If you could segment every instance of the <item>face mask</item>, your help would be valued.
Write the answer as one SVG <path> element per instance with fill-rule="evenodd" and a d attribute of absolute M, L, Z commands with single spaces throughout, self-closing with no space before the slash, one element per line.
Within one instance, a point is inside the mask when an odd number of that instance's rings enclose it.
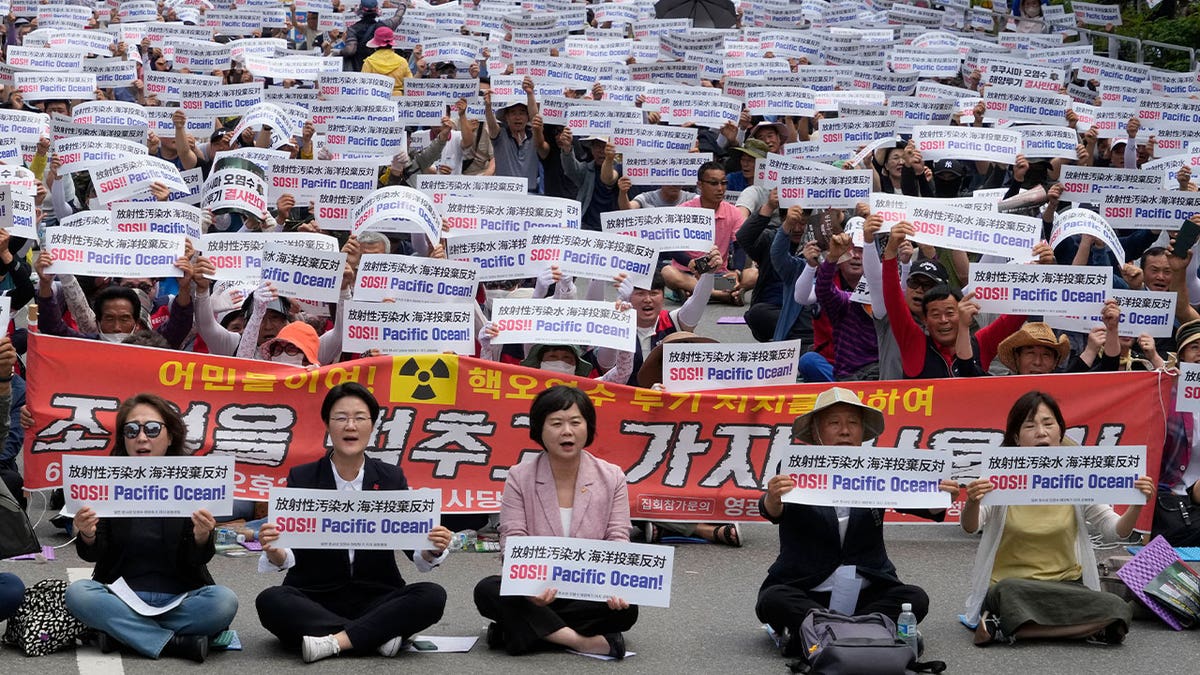
<path fill-rule="evenodd" d="M 502 299 L 508 297 L 510 293 L 510 291 L 502 289 L 485 289 L 485 294 L 486 298 L 484 304 L 485 313 L 490 316 L 493 303 L 493 300 L 498 298 Z"/>
<path fill-rule="evenodd" d="M 132 334 L 127 332 L 117 333 L 111 333 L 101 332 L 98 337 L 104 341 L 112 343 L 121 343 Z"/>
<path fill-rule="evenodd" d="M 539 369 L 562 374 L 574 375 L 576 371 L 575 366 L 572 365 L 564 361 L 548 361 L 542 360 L 539 365 Z"/>
<path fill-rule="evenodd" d="M 277 363 L 281 363 L 299 366 L 304 366 L 304 355 L 300 353 L 293 355 L 284 352 L 270 358 L 270 361 Z"/>

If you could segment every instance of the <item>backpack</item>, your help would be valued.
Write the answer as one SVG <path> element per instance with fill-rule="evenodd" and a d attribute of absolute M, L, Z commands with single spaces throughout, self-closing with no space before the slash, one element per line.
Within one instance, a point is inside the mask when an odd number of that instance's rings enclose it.
<path fill-rule="evenodd" d="M 66 581 L 48 579 L 40 581 L 26 589 L 23 602 L 8 621 L 6 630 L 0 640 L 4 644 L 17 647 L 27 656 L 43 656 L 74 645 L 77 638 L 86 631 L 86 626 L 68 612 L 65 602 Z"/>
<path fill-rule="evenodd" d="M 860 675 L 864 673 L 875 675 L 904 675 L 915 660 L 911 648 L 896 637 L 897 631 L 894 621 L 880 612 L 853 617 L 827 611 L 816 610 L 809 613 L 801 625 L 799 637 L 804 651 L 805 660 L 792 666 L 793 672 L 808 672 L 826 675 Z"/>

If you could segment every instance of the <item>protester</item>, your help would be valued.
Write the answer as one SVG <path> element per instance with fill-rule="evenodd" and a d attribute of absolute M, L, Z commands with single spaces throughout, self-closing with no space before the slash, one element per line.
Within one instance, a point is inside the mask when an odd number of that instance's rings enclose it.
<path fill-rule="evenodd" d="M 743 304 L 740 272 L 730 267 L 730 251 L 737 231 L 743 223 L 743 217 L 736 207 L 723 200 L 727 183 L 724 170 L 717 162 L 708 162 L 697 170 L 697 185 L 699 196 L 679 205 L 683 207 L 699 207 L 714 211 L 714 243 L 725 265 L 714 271 L 735 282 L 730 290 L 713 291 L 712 297 L 720 301 L 739 306 Z M 701 275 L 710 270 L 697 261 L 707 258 L 702 251 L 678 255 L 671 264 L 662 268 L 663 279 L 667 287 L 686 295 L 693 292 Z"/>
<path fill-rule="evenodd" d="M 500 521 L 501 548 L 510 536 L 555 536 L 628 542 L 631 528 L 626 477 L 619 467 L 599 459 L 585 449 L 594 441 L 597 414 L 590 398 L 576 388 L 560 385 L 541 391 L 531 405 L 529 417 L 530 438 L 545 450 L 535 458 L 510 468 L 505 483 Z M 609 597 L 606 602 L 559 599 L 554 587 L 535 597 L 501 596 L 501 576 L 486 577 L 474 587 L 475 604 L 482 615 L 494 622 L 487 629 L 488 648 L 505 650 L 514 656 L 552 645 L 623 659 L 626 652 L 623 634 L 637 621 L 638 609 L 619 597 Z"/>
<path fill-rule="evenodd" d="M 362 72 L 386 75 L 394 80 L 393 96 L 402 96 L 404 92 L 404 81 L 412 75 L 407 61 L 392 50 L 394 34 L 392 29 L 386 26 L 380 26 L 375 29 L 374 35 L 365 45 L 375 50 L 363 61 Z"/>
<path fill-rule="evenodd" d="M 82 560 L 96 564 L 91 579 L 72 583 L 66 593 L 66 608 L 85 625 L 98 631 L 99 647 L 106 653 L 125 646 L 153 660 L 164 654 L 203 662 L 208 654 L 210 638 L 228 628 L 238 610 L 238 598 L 231 589 L 215 584 L 206 566 L 215 553 L 213 531 L 217 522 L 209 511 L 200 508 L 188 518 L 100 518 L 90 506 L 84 506 L 75 513 L 76 551 Z M 125 400 L 117 410 L 113 456 L 148 457 L 183 457 L 186 431 L 182 417 L 168 401 L 154 394 L 143 393 Z M 152 606 L 164 606 L 182 595 L 182 601 L 174 608 L 152 616 L 143 616 L 108 587 L 122 578 L 140 600 Z"/>
<path fill-rule="evenodd" d="M 283 585 L 264 590 L 255 600 L 260 621 L 287 649 L 300 649 L 304 662 L 310 663 L 346 652 L 358 655 L 378 653 L 389 658 L 399 653 L 405 639 L 440 621 L 447 599 L 443 587 L 427 582 L 408 584 L 401 576 L 392 551 L 370 550 L 286 549 L 273 546 L 280 532 L 277 522 L 264 523 L 258 537 L 263 547 L 259 571 L 287 570 Z M 338 491 L 409 490 L 402 468 L 365 456 L 373 425 L 378 421 L 380 408 L 374 396 L 362 385 L 352 382 L 334 386 L 325 397 L 320 413 L 333 447 L 324 458 L 290 469 L 287 482 L 288 487 Z M 445 561 L 452 533 L 440 524 L 428 534 L 434 548 L 419 552 L 405 551 L 419 571 L 428 572 Z"/>
<path fill-rule="evenodd" d="M 929 597 L 921 588 L 901 582 L 883 544 L 883 509 L 812 506 L 782 501 L 783 496 L 795 486 L 795 480 L 784 473 L 769 478 L 765 494 L 759 499 L 759 510 L 767 520 L 779 526 L 780 551 L 758 593 L 755 614 L 781 636 L 784 656 L 803 656 L 799 629 L 809 611 L 828 608 L 836 571 L 849 565 L 862 583 L 854 614 L 879 612 L 895 620 L 901 612 L 901 604 L 910 604 L 918 620 L 924 619 L 929 607 Z M 855 447 L 879 438 L 885 428 L 885 417 L 879 410 L 863 404 L 851 390 L 832 386 L 818 396 L 812 410 L 796 418 L 792 428 L 793 440 L 805 444 Z M 945 510 L 908 510 L 904 512 L 937 521 L 944 520 Z M 957 484 L 942 480 L 941 489 L 956 495 Z"/>
<path fill-rule="evenodd" d="M 971 589 L 963 622 L 975 630 L 975 645 L 1031 639 L 1085 639 L 1111 645 L 1122 642 L 1130 626 L 1132 611 L 1128 603 L 1116 595 L 1101 591 L 1090 530 L 1098 531 L 1103 541 L 1114 542 L 1128 539 L 1141 512 L 1141 504 L 1132 504 L 1120 516 L 1105 504 L 981 506 L 981 500 L 996 487 L 987 476 L 966 485 L 967 499 L 959 521 L 964 531 L 972 534 L 983 533 L 971 580 Z M 1074 444 L 1065 437 L 1066 423 L 1056 401 L 1044 392 L 1031 391 L 1018 398 L 1008 413 L 1003 445 L 1009 447 L 1054 447 Z M 1140 476 L 1133 485 L 1149 498 L 1154 486 L 1149 476 Z"/>

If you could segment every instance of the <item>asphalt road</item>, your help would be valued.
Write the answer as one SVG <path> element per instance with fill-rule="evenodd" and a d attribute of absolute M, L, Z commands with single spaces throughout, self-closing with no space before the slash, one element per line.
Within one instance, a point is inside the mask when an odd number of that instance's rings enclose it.
<path fill-rule="evenodd" d="M 312 672 L 393 672 L 397 669 L 445 672 L 486 672 L 498 675 L 563 672 L 714 673 L 787 672 L 785 659 L 781 658 L 753 613 L 755 594 L 778 550 L 774 526 L 763 523 L 745 526 L 746 547 L 737 550 L 706 544 L 677 546 L 671 609 L 643 608 L 637 625 L 626 635 L 629 648 L 637 654 L 620 665 L 563 653 L 546 653 L 516 657 L 488 651 L 482 640 L 485 623 L 472 602 L 472 588 L 478 580 L 500 570 L 497 553 L 454 553 L 442 568 L 421 576 L 404 560 L 399 561 L 407 579 L 434 581 L 447 588 L 449 599 L 443 620 L 426 632 L 433 635 L 481 637 L 480 643 L 466 654 L 404 654 L 392 660 L 381 658 L 333 658 L 305 668 L 296 654 L 285 652 L 259 624 L 252 601 L 258 592 L 279 582 L 279 575 L 257 575 L 255 557 L 217 557 L 209 567 L 217 582 L 233 588 L 243 605 L 234 622 L 245 651 L 213 654 L 205 666 L 271 672 L 300 667 Z M 977 541 L 951 525 L 888 525 L 886 533 L 889 550 L 903 580 L 923 586 L 932 598 L 931 613 L 920 626 L 927 643 L 926 657 L 946 661 L 949 673 L 1027 674 L 1046 673 L 1194 673 L 1200 645 L 1195 634 L 1176 634 L 1158 621 L 1137 621 L 1124 645 L 1115 647 L 1060 643 L 1034 643 L 978 649 L 971 644 L 971 634 L 958 624 Z M 84 674 L 161 673 L 166 667 L 193 670 L 202 666 L 178 660 L 151 661 L 135 655 L 102 657 L 97 649 L 89 647 L 30 660 L 9 648 L 0 649 L 0 673 Z M 81 578 L 91 573 L 69 546 L 58 551 L 57 561 L 45 563 L 0 561 L 0 571 L 14 572 L 28 583 L 44 578 Z M 727 342 L 751 341 L 745 326 L 715 325 L 716 317 L 741 313 L 733 308 L 712 308 L 699 330 Z M 67 538 L 43 521 L 36 527 L 45 545 L 63 544 Z M 39 520 L 40 502 L 36 496 L 30 510 L 32 520 Z"/>

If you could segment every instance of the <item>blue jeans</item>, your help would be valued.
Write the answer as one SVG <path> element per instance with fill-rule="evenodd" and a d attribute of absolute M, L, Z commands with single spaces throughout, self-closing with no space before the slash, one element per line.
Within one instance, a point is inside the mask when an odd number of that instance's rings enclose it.
<path fill-rule="evenodd" d="M 822 382 L 834 382 L 833 365 L 818 353 L 809 351 L 803 354 L 799 360 L 799 370 L 802 380 L 807 383 Z"/>
<path fill-rule="evenodd" d="M 25 586 L 19 577 L 10 573 L 0 573 L 0 621 L 6 620 L 14 614 L 23 600 Z"/>
<path fill-rule="evenodd" d="M 102 631 L 147 657 L 156 659 L 174 635 L 214 635 L 228 628 L 238 610 L 238 598 L 231 589 L 217 585 L 205 586 L 187 593 L 182 603 L 174 609 L 154 617 L 141 616 L 108 590 L 105 585 L 93 580 L 81 580 L 70 585 L 66 593 L 66 604 L 69 611 L 87 626 Z M 172 596 L 170 594 L 140 591 L 136 594 L 150 605 L 164 605 Z"/>

